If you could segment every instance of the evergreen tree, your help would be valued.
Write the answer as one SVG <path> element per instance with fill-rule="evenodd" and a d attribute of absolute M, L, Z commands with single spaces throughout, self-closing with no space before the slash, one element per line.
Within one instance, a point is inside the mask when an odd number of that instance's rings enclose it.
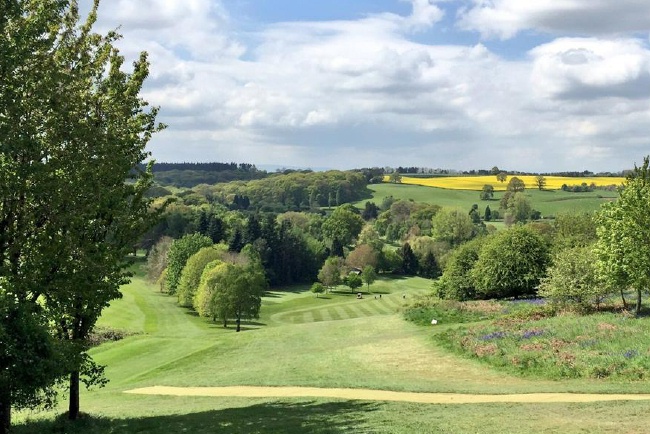
<path fill-rule="evenodd" d="M 439 277 L 441 273 L 441 270 L 437 262 L 433 253 L 430 251 L 425 255 L 420 263 L 420 274 L 424 277 L 432 279 Z"/>
<path fill-rule="evenodd" d="M 407 275 L 416 275 L 419 267 L 417 259 L 409 243 L 408 242 L 403 245 L 401 250 L 402 264 L 402 272 Z"/>

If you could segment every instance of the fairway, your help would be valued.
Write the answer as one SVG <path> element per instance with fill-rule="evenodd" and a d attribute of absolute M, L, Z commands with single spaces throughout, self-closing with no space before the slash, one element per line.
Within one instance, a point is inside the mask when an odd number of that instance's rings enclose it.
<path fill-rule="evenodd" d="M 618 383 L 586 380 L 542 381 L 508 375 L 471 360 L 459 358 L 435 346 L 430 334 L 449 325 L 423 328 L 404 321 L 398 312 L 417 295 L 429 291 L 431 281 L 419 278 L 383 278 L 364 291 L 361 300 L 341 286 L 334 292 L 317 297 L 303 288 L 274 289 L 264 298 L 261 319 L 245 323 L 240 334 L 206 320 L 176 305 L 174 298 L 158 292 L 156 287 L 138 278 L 123 288 L 125 297 L 114 302 L 99 322 L 102 327 L 115 327 L 135 333 L 118 342 L 105 343 L 91 351 L 98 363 L 106 364 L 110 383 L 106 388 L 82 393 L 81 408 L 89 416 L 75 425 L 54 416 L 65 411 L 65 401 L 53 412 L 17 414 L 15 433 L 139 433 L 150 432 L 235 433 L 304 433 L 363 432 L 368 433 L 501 432 L 634 432 L 636 424 L 650 424 L 643 396 L 629 395 L 647 393 L 646 383 Z M 515 418 L 523 419 L 522 423 L 504 428 L 504 421 Z M 124 393 L 140 389 L 167 394 Z"/>

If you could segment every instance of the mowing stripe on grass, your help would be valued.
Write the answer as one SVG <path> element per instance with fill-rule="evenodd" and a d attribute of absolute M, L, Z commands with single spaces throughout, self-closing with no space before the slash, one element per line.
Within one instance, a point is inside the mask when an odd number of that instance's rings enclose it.
<path fill-rule="evenodd" d="M 313 321 L 315 322 L 319 322 L 323 321 L 322 311 L 321 309 L 317 309 L 312 311 Z"/>
<path fill-rule="evenodd" d="M 314 316 L 312 311 L 308 311 L 302 314 L 302 323 L 307 323 L 314 322 Z"/>
<path fill-rule="evenodd" d="M 332 319 L 331 313 L 329 309 L 319 309 L 318 312 L 320 312 L 321 316 L 323 321 L 331 321 Z"/>
<path fill-rule="evenodd" d="M 340 319 L 350 319 L 351 315 L 351 313 L 342 306 L 335 306 L 334 309 L 338 315 Z"/>

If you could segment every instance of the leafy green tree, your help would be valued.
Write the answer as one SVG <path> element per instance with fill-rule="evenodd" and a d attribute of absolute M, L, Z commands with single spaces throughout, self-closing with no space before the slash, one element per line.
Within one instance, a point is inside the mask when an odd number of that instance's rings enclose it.
<path fill-rule="evenodd" d="M 493 198 L 494 194 L 494 188 L 491 184 L 487 184 L 485 185 L 484 185 L 480 194 L 480 200 L 490 200 Z"/>
<path fill-rule="evenodd" d="M 187 235 L 173 242 L 169 250 L 168 257 L 168 264 L 166 278 L 166 286 L 170 295 L 176 294 L 181 277 L 182 271 L 186 264 L 189 258 L 200 250 L 205 247 L 209 247 L 213 245 L 212 240 L 208 237 L 196 233 Z"/>
<path fill-rule="evenodd" d="M 553 221 L 553 246 L 556 251 L 571 247 L 584 247 L 589 246 L 596 242 L 597 238 L 597 232 L 596 213 L 592 212 L 565 212 L 558 213 Z"/>
<path fill-rule="evenodd" d="M 390 183 L 401 183 L 402 181 L 402 177 L 400 173 L 396 170 L 389 176 Z"/>
<path fill-rule="evenodd" d="M 367 285 L 369 292 L 369 286 L 376 281 L 377 277 L 377 274 L 374 267 L 372 265 L 368 265 L 363 268 L 363 269 L 361 276 L 362 281 Z"/>
<path fill-rule="evenodd" d="M 530 217 L 533 210 L 530 203 L 523 193 L 516 192 L 512 197 L 508 205 L 508 212 L 512 217 L 513 222 L 526 222 Z"/>
<path fill-rule="evenodd" d="M 43 0 L 38 2 L 14 1 L 2 10 L 0 38 L 0 136 L 2 140 L 0 159 L 0 182 L 2 188 L 0 211 L 0 275 L 6 296 L 19 302 L 21 311 L 29 311 L 32 304 L 38 304 L 49 318 L 57 338 L 68 353 L 70 382 L 69 418 L 75 419 L 79 411 L 79 375 L 86 371 L 90 383 L 101 384 L 101 370 L 87 354 L 86 340 L 103 308 L 120 295 L 119 286 L 129 280 L 124 258 L 157 215 L 148 211 L 150 200 L 147 194 L 152 185 L 152 174 L 137 167 L 148 155 L 144 148 L 152 135 L 163 127 L 155 123 L 157 109 L 146 110 L 147 104 L 139 95 L 149 71 L 145 53 L 134 63 L 132 74 L 124 71 L 122 58 L 113 44 L 119 36 L 113 31 L 104 36 L 91 32 L 96 19 L 97 2 L 82 24 L 75 2 Z M 5 400 L 0 405 L 10 411 L 11 401 Z"/>
<path fill-rule="evenodd" d="M 597 228 L 598 240 L 596 250 L 599 258 L 600 270 L 612 287 L 633 289 L 636 293 L 636 314 L 640 315 L 643 291 L 647 291 L 650 285 L 650 226 L 650 157 L 645 157 L 643 165 L 634 169 L 628 176 L 619 193 L 619 199 L 614 202 L 609 202 L 603 205 L 597 219 Z"/>
<path fill-rule="evenodd" d="M 557 253 L 553 259 L 553 265 L 547 270 L 547 276 L 541 280 L 538 293 L 560 307 L 567 308 L 573 308 L 582 312 L 597 308 L 602 301 L 611 292 L 599 274 L 597 264 L 597 257 L 591 247 L 574 247 L 565 249 Z"/>
<path fill-rule="evenodd" d="M 177 291 L 178 301 L 181 306 L 186 307 L 191 307 L 193 303 L 194 297 L 200 285 L 201 277 L 206 265 L 216 260 L 223 260 L 227 252 L 227 246 L 223 244 L 219 244 L 208 247 L 204 247 L 188 258 L 186 263 L 182 270 Z"/>
<path fill-rule="evenodd" d="M 355 289 L 361 287 L 363 284 L 362 278 L 358 275 L 353 273 L 348 276 L 346 280 L 346 284 L 350 289 L 353 293 Z"/>
<path fill-rule="evenodd" d="M 534 230 L 526 226 L 515 226 L 509 230 L 498 232 L 487 238 L 480 251 L 479 256 L 471 271 L 471 278 L 475 285 L 478 293 L 487 298 L 493 298 L 516 297 L 524 295 L 534 294 L 536 286 L 544 275 L 549 262 L 549 248 L 544 239 Z"/>
<path fill-rule="evenodd" d="M 322 283 L 318 282 L 316 282 L 311 286 L 310 290 L 311 292 L 316 294 L 316 298 L 318 298 L 321 293 L 325 292 L 325 288 Z"/>
<path fill-rule="evenodd" d="M 493 166 L 490 172 L 492 175 L 496 175 L 500 173 L 501 173 L 501 171 L 497 166 Z"/>
<path fill-rule="evenodd" d="M 255 262 L 247 264 L 222 263 L 209 270 L 207 275 L 197 296 L 197 311 L 200 315 L 222 320 L 224 327 L 227 327 L 229 319 L 234 318 L 236 323 L 236 331 L 240 332 L 242 319 L 258 318 L 261 305 L 261 299 L 268 286 L 261 265 Z"/>
<path fill-rule="evenodd" d="M 500 173 L 496 174 L 496 178 L 500 183 L 504 183 L 507 179 L 508 177 L 506 173 L 504 172 L 498 172 Z"/>
<path fill-rule="evenodd" d="M 379 211 L 379 207 L 373 202 L 366 202 L 365 205 L 364 209 L 361 215 L 363 219 L 367 221 L 369 220 L 376 219 L 378 215 Z"/>
<path fill-rule="evenodd" d="M 477 298 L 476 286 L 472 274 L 472 270 L 479 257 L 479 252 L 485 240 L 484 236 L 472 240 L 461 245 L 455 250 L 450 255 L 441 278 L 433 284 L 433 288 L 434 292 L 439 298 L 446 299 L 458 300 L 462 301 Z"/>
<path fill-rule="evenodd" d="M 539 175 L 535 177 L 535 183 L 540 191 L 544 189 L 547 183 L 547 182 L 546 178 L 542 175 Z"/>
<path fill-rule="evenodd" d="M 432 238 L 437 241 L 444 241 L 449 243 L 453 246 L 459 245 L 475 236 L 476 230 L 474 225 L 469 215 L 458 210 L 442 210 L 435 215 L 432 220 Z"/>
<path fill-rule="evenodd" d="M 330 289 L 336 286 L 341 283 L 341 275 L 343 271 L 344 264 L 342 258 L 335 256 L 327 259 L 320 270 L 318 274 L 318 278 L 321 283 L 326 287 Z"/>
<path fill-rule="evenodd" d="M 507 187 L 507 190 L 513 192 L 513 193 L 522 192 L 525 190 L 525 185 L 524 181 L 517 177 L 514 177 L 510 179 L 510 180 Z"/>
<path fill-rule="evenodd" d="M 39 306 L 22 304 L 4 294 L 0 294 L 0 353 L 0 433 L 8 433 L 11 425 L 11 405 L 17 408 L 33 408 L 40 405 L 53 406 L 55 395 L 53 388 L 61 376 L 65 374 L 65 359 L 57 347 L 55 341 L 47 330 L 46 324 L 47 320 Z"/>
<path fill-rule="evenodd" d="M 364 225 L 363 219 L 357 214 L 343 207 L 337 207 L 334 211 L 325 221 L 322 226 L 322 231 L 324 236 L 331 241 L 337 240 L 344 246 L 351 244 L 352 242 L 359 234 Z"/>

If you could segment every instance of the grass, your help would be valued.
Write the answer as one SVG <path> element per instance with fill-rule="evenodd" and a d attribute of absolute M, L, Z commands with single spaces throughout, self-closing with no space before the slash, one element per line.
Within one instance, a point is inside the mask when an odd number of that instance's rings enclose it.
<path fill-rule="evenodd" d="M 81 407 L 86 417 L 73 425 L 60 416 L 65 410 L 65 401 L 55 411 L 17 414 L 15 433 L 205 433 L 212 432 L 235 433 L 387 433 L 470 432 L 493 433 L 554 432 L 637 432 L 650 421 L 644 402 L 623 402 L 580 404 L 492 404 L 440 405 L 353 401 L 320 398 L 308 399 L 173 397 L 123 394 L 124 390 L 155 385 L 184 386 L 265 385 L 365 388 L 410 391 L 473 393 L 581 392 L 641 392 L 647 389 L 644 382 L 571 379 L 562 382 L 524 378 L 491 368 L 477 360 L 461 358 L 436 344 L 433 336 L 460 326 L 451 324 L 425 328 L 403 320 L 400 310 L 431 287 L 427 279 L 380 279 L 361 300 L 344 289 L 317 298 L 304 287 L 275 290 L 264 298 L 261 319 L 244 324 L 242 333 L 216 325 L 176 306 L 174 299 L 158 292 L 138 275 L 131 284 L 124 287 L 124 298 L 113 303 L 99 322 L 103 327 L 118 328 L 134 333 L 121 341 L 105 343 L 91 351 L 97 362 L 108 365 L 107 374 L 111 381 L 105 389 L 82 392 Z"/>
<path fill-rule="evenodd" d="M 366 201 L 373 201 L 379 205 L 386 197 L 392 196 L 396 199 L 409 200 L 419 202 L 439 205 L 446 208 L 457 208 L 469 210 L 473 204 L 478 204 L 481 214 L 488 204 L 493 211 L 499 209 L 499 202 L 503 193 L 497 192 L 491 201 L 480 201 L 478 191 L 447 189 L 414 185 L 383 183 L 385 184 L 374 184 L 367 186 L 372 193 L 372 198 L 357 202 L 354 206 L 363 207 Z M 614 200 L 618 197 L 618 193 L 614 192 L 598 190 L 590 193 L 574 193 L 557 190 L 548 190 L 542 191 L 535 189 L 526 189 L 524 193 L 531 203 L 532 207 L 541 212 L 543 217 L 555 216 L 559 213 L 568 212 L 597 211 L 603 203 Z"/>
<path fill-rule="evenodd" d="M 508 317 L 482 324 L 448 330 L 437 336 L 438 340 L 455 351 L 518 374 L 553 379 L 573 378 L 616 379 L 622 381 L 637 381 L 647 379 L 650 372 L 650 359 L 648 355 L 650 341 L 647 337 L 648 318 L 634 319 L 624 314 L 603 313 L 586 316 L 565 315 L 545 318 L 524 319 L 520 317 Z"/>

